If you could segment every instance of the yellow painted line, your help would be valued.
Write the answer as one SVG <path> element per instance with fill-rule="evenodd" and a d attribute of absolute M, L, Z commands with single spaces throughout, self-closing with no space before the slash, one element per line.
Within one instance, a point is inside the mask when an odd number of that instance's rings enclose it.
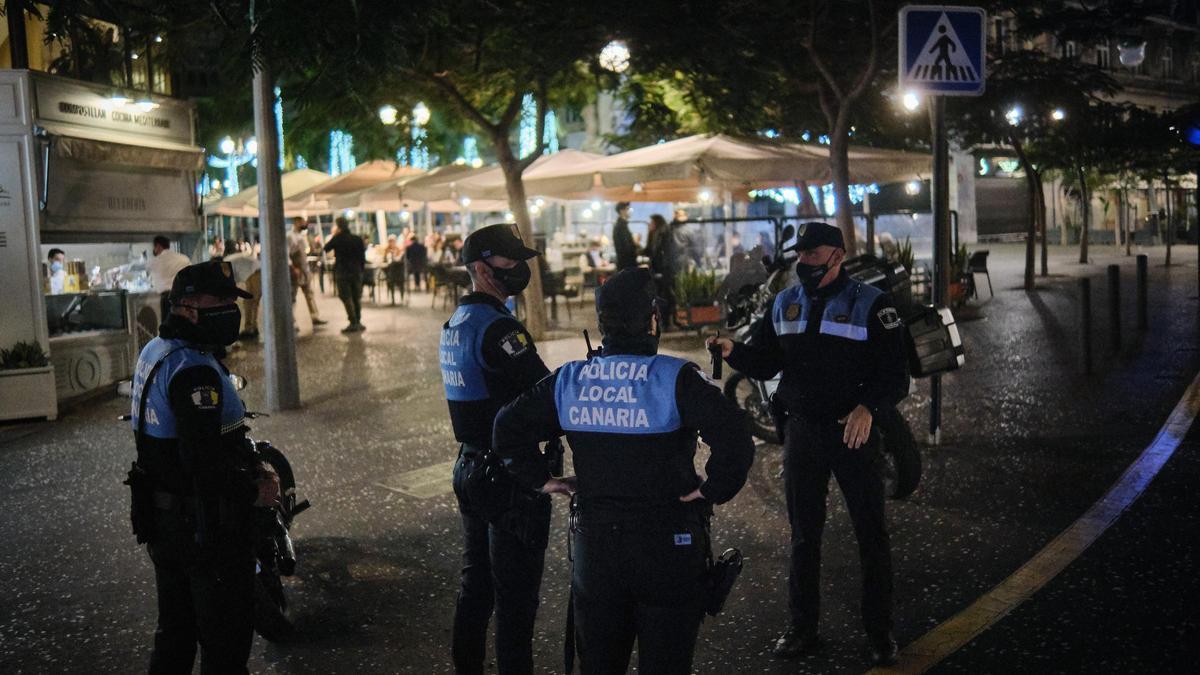
<path fill-rule="evenodd" d="M 1153 441 L 1104 496 L 1081 517 L 1060 534 L 1013 574 L 959 613 L 931 630 L 901 651 L 898 665 L 872 669 L 869 674 L 915 674 L 925 672 L 981 634 L 1042 588 L 1076 559 L 1108 529 L 1143 492 L 1179 446 L 1200 411 L 1200 375 L 1197 375 Z"/>

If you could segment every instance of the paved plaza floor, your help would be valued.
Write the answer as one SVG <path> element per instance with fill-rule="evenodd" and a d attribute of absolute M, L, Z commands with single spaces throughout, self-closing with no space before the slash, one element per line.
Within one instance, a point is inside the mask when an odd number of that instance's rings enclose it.
<path fill-rule="evenodd" d="M 924 447 L 925 479 L 915 496 L 889 504 L 896 582 L 896 634 L 902 646 L 920 637 L 1004 579 L 1089 508 L 1152 440 L 1200 366 L 1195 248 L 1176 250 L 1176 266 L 1162 267 L 1162 249 L 1150 249 L 1150 330 L 1134 329 L 1134 262 L 1111 248 L 1094 247 L 1092 264 L 1080 266 L 1072 248 L 1052 251 L 1051 272 L 1031 294 L 1020 288 L 1021 249 L 994 244 L 990 260 L 994 292 L 959 313 L 967 351 L 967 367 L 945 377 L 945 423 L 941 445 Z M 460 559 L 460 529 L 449 477 L 455 453 L 437 363 L 438 330 L 450 311 L 418 293 L 406 305 L 364 304 L 365 334 L 342 335 L 342 307 L 328 295 L 319 300 L 327 325 L 313 333 L 304 315 L 298 350 L 303 408 L 254 420 L 252 436 L 271 440 L 290 455 L 303 495 L 315 505 L 295 523 L 299 571 L 288 585 L 302 639 L 286 646 L 255 640 L 251 672 L 305 673 L 450 672 L 449 641 Z M 134 454 L 131 432 L 115 418 L 129 408 L 128 399 L 102 397 L 67 409 L 57 422 L 0 425 L 0 672 L 134 672 L 144 669 L 155 618 L 152 565 L 127 530 L 128 496 L 121 482 Z M 1040 593 L 937 668 L 951 672 L 1046 671 L 1165 672 L 1196 661 L 1196 482 L 1200 448 L 1195 429 L 1147 492 L 1092 548 Z M 796 662 L 772 661 L 767 648 L 786 624 L 787 521 L 784 513 L 779 447 L 762 445 L 746 487 L 733 502 L 716 510 L 715 544 L 742 548 L 747 566 L 723 614 L 703 625 L 695 661 L 697 672 L 850 673 L 867 669 L 869 654 L 860 626 L 858 551 L 840 493 L 832 486 L 823 573 L 825 652 Z M 555 509 L 534 648 L 539 671 L 560 670 L 567 583 L 564 500 Z M 551 368 L 585 353 L 577 331 L 590 323 L 591 307 L 576 305 L 539 350 Z M 1096 367 L 1090 376 L 1079 369 L 1076 282 L 1081 274 L 1092 277 Z M 233 352 L 228 365 L 251 380 L 243 396 L 250 410 L 263 407 L 261 345 L 248 344 Z M 1117 352 L 1107 346 L 1106 264 L 1121 265 L 1123 345 Z M 919 382 L 901 408 L 921 440 L 928 416 L 928 382 Z M 695 333 L 666 335 L 663 350 L 707 363 Z"/>

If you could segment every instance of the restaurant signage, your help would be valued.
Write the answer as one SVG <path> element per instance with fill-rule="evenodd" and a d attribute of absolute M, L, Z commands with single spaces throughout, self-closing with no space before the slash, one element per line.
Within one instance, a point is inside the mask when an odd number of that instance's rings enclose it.
<path fill-rule="evenodd" d="M 145 137 L 151 137 L 186 144 L 192 143 L 190 110 L 183 104 L 165 97 L 154 97 L 158 107 L 151 110 L 144 110 L 131 100 L 125 103 L 117 103 L 107 91 L 78 83 L 38 77 L 34 79 L 35 96 L 38 120 L 58 122 Z"/>

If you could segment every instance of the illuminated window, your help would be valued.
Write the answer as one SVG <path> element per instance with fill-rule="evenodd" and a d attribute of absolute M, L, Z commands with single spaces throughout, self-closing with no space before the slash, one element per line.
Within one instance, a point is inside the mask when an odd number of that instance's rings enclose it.
<path fill-rule="evenodd" d="M 1078 55 L 1078 44 L 1074 41 L 1066 41 L 1064 44 L 1064 54 L 1065 58 L 1072 59 L 1076 58 Z"/>
<path fill-rule="evenodd" d="M 1101 42 L 1095 47 L 1096 53 L 1096 65 L 1106 70 L 1111 68 L 1111 55 L 1109 42 L 1106 40 Z"/>

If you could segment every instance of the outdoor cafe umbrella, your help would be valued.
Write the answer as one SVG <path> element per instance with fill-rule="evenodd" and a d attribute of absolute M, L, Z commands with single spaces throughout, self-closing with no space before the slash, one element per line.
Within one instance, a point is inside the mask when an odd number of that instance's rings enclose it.
<path fill-rule="evenodd" d="M 337 209 L 330 202 L 340 196 L 359 191 L 392 180 L 407 176 L 419 175 L 423 172 L 419 169 L 399 165 L 394 162 L 386 160 L 374 160 L 359 165 L 354 169 L 332 178 L 321 184 L 313 186 L 285 200 L 285 208 L 289 211 L 303 211 L 308 214 L 328 214 Z"/>
<path fill-rule="evenodd" d="M 208 215 L 218 215 L 244 217 L 258 217 L 258 186 L 252 186 L 208 206 L 204 209 Z M 331 177 L 325 173 L 305 168 L 287 172 L 281 175 L 280 180 L 282 193 L 284 200 L 328 181 Z M 294 215 L 293 210 L 289 209 L 286 215 Z"/>
<path fill-rule="evenodd" d="M 788 143 L 767 139 L 746 139 L 719 135 L 697 135 L 596 159 L 557 171 L 529 177 L 525 181 L 527 193 L 569 199 L 600 198 L 608 200 L 649 201 L 697 201 L 698 190 L 729 191 L 741 196 L 750 189 L 792 186 L 800 182 L 825 183 L 832 181 L 828 145 Z M 858 147 L 850 148 L 850 180 L 855 183 L 875 183 L 909 179 L 930 174 L 931 158 L 922 154 Z"/>

